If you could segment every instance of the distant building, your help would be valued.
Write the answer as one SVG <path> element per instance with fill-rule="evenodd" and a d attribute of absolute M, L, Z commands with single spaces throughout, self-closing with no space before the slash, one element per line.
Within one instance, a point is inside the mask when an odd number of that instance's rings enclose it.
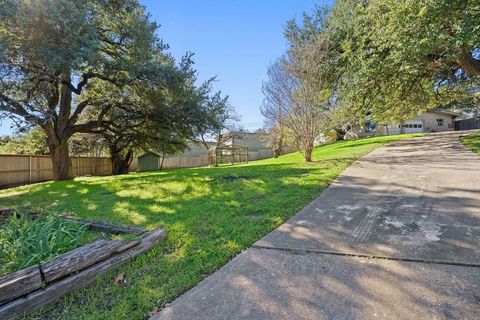
<path fill-rule="evenodd" d="M 264 134 L 255 132 L 251 133 L 252 132 L 228 132 L 222 136 L 227 140 L 223 143 L 226 145 L 238 145 L 246 147 L 251 151 L 256 151 L 264 149 L 272 149 L 272 146 L 268 138 Z"/>
<path fill-rule="evenodd" d="M 248 160 L 250 161 L 262 159 L 269 158 L 273 157 L 273 153 L 272 146 L 268 138 L 265 134 L 256 132 L 252 133 L 250 132 L 227 132 L 223 137 L 227 140 L 222 144 L 227 145 L 233 145 L 245 147 L 248 149 Z"/>
<path fill-rule="evenodd" d="M 455 131 L 455 121 L 463 117 L 462 114 L 453 112 L 436 110 L 422 113 L 415 119 L 405 121 L 400 124 L 390 124 L 386 125 L 382 124 L 380 125 L 370 121 L 366 121 L 363 126 L 354 129 L 353 132 L 357 134 L 358 137 L 376 135 L 395 135 L 405 133 L 439 132 L 450 131 Z"/>
<path fill-rule="evenodd" d="M 188 147 L 189 148 L 184 151 L 176 155 L 178 156 L 196 156 L 207 155 L 208 151 L 204 144 L 199 142 L 193 143 L 194 142 L 190 143 L 189 143 Z M 209 147 L 209 149 L 214 147 L 216 146 L 216 142 L 206 142 Z"/>

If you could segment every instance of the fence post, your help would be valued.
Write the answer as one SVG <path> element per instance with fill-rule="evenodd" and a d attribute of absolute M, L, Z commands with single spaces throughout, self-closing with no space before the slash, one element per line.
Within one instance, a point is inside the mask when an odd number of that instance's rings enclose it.
<path fill-rule="evenodd" d="M 32 182 L 32 155 L 30 155 L 29 158 L 29 184 L 33 183 Z"/>

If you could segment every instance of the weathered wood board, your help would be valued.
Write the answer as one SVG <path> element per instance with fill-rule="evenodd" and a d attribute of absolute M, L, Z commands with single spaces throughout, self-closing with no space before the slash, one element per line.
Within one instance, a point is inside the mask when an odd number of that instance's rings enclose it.
<path fill-rule="evenodd" d="M 167 235 L 163 229 L 155 229 L 147 235 L 142 238 L 137 244 L 122 252 L 113 255 L 108 258 L 69 276 L 50 284 L 43 288 L 1 306 L 0 307 L 0 319 L 10 319 L 33 312 L 55 301 L 69 293 L 73 292 L 94 282 L 96 277 L 107 272 L 114 268 L 119 266 L 132 258 L 149 250 L 164 239 Z"/>
<path fill-rule="evenodd" d="M 41 288 L 42 284 L 41 274 L 38 266 L 34 266 L 29 268 L 23 269 L 13 273 L 0 277 L 0 304 L 10 300 L 24 295 L 30 292 L 32 292 Z"/>
<path fill-rule="evenodd" d="M 47 284 L 65 277 L 72 273 L 82 270 L 117 253 L 124 251 L 139 243 L 139 240 L 109 240 L 101 239 L 88 244 L 61 255 L 40 267 L 44 276 L 44 279 Z"/>
<path fill-rule="evenodd" d="M 107 232 L 114 234 L 130 234 L 128 233 L 141 234 L 147 231 L 146 230 L 138 227 L 127 225 L 111 223 L 101 221 L 97 221 L 84 219 L 78 217 L 62 214 L 58 216 L 63 219 L 73 221 L 85 225 L 90 229 Z"/>
<path fill-rule="evenodd" d="M 94 230 L 101 231 L 113 234 L 141 234 L 146 232 L 147 230 L 135 226 L 99 221 L 85 219 L 65 214 L 58 215 L 61 219 L 68 220 L 81 224 L 86 225 L 90 229 Z M 2 222 L 12 215 L 17 214 L 17 212 L 12 208 L 0 208 L 0 223 Z M 36 219 L 41 216 L 42 216 L 42 212 L 29 212 L 28 215 L 31 219 Z"/>

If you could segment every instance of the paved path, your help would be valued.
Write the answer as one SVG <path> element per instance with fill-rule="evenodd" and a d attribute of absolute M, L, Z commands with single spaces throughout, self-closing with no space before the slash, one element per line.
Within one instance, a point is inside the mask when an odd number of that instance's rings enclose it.
<path fill-rule="evenodd" d="M 321 195 L 291 219 L 168 306 L 153 319 L 425 319 L 480 319 L 480 157 L 464 148 L 459 141 L 459 133 L 439 134 L 398 142 L 379 148 L 352 165 Z"/>

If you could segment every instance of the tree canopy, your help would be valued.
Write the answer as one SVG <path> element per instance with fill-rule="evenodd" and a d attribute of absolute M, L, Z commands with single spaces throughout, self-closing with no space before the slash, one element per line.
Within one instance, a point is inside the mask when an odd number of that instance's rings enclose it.
<path fill-rule="evenodd" d="M 311 57 L 317 65 L 325 65 L 332 85 L 331 97 L 337 101 L 338 112 L 343 111 L 346 116 L 361 118 L 368 114 L 377 122 L 400 121 L 424 111 L 446 105 L 454 101 L 463 101 L 471 95 L 473 87 L 477 86 L 480 73 L 480 5 L 478 1 L 455 0 L 451 1 L 437 0 L 374 0 L 370 1 L 338 0 L 331 9 L 317 8 L 313 15 L 306 14 L 303 22 L 290 21 L 287 27 L 286 37 L 300 43 L 295 45 L 299 50 L 312 50 L 300 44 L 311 40 L 312 46 L 321 47 L 327 42 L 331 48 L 329 59 Z"/>
<path fill-rule="evenodd" d="M 15 137 L 5 136 L 7 137 L 0 138 L 0 153 L 13 154 L 42 155 L 47 155 L 49 151 L 46 142 L 46 138 L 45 133 L 40 128 L 34 128 L 26 133 L 21 134 Z"/>
<path fill-rule="evenodd" d="M 191 55 L 187 55 L 178 65 L 166 51 L 167 46 L 156 36 L 157 25 L 137 0 L 51 0 L 29 1 L 0 0 L 0 116 L 22 119 L 21 125 L 28 127 L 38 126 L 45 132 L 52 162 L 55 179 L 72 178 L 68 141 L 74 134 L 85 133 L 102 134 L 115 154 L 122 149 L 124 161 L 127 154 L 130 158 L 133 148 L 159 149 L 168 152 L 185 148 L 185 140 L 194 138 L 193 120 L 199 121 L 209 102 L 226 104 L 226 99 L 219 94 L 215 96 L 217 101 L 211 100 L 211 86 L 195 86 L 196 74 L 192 66 Z"/>
<path fill-rule="evenodd" d="M 154 34 L 157 27 L 136 0 L 109 1 L 105 0 L 78 1 L 64 0 L 21 1 L 3 0 L 0 21 L 0 87 L 0 109 L 5 115 L 21 117 L 27 125 L 37 125 L 45 131 L 53 163 L 55 179 L 71 178 L 72 174 L 71 165 L 68 155 L 68 140 L 74 133 L 85 132 L 101 126 L 105 115 L 113 106 L 101 96 L 96 102 L 89 97 L 83 99 L 82 95 L 93 81 L 102 81 L 120 87 L 142 78 L 159 61 L 155 59 L 164 47 Z M 79 122 L 79 117 L 85 110 L 94 105 L 99 110 L 98 118 L 85 122 Z"/>

